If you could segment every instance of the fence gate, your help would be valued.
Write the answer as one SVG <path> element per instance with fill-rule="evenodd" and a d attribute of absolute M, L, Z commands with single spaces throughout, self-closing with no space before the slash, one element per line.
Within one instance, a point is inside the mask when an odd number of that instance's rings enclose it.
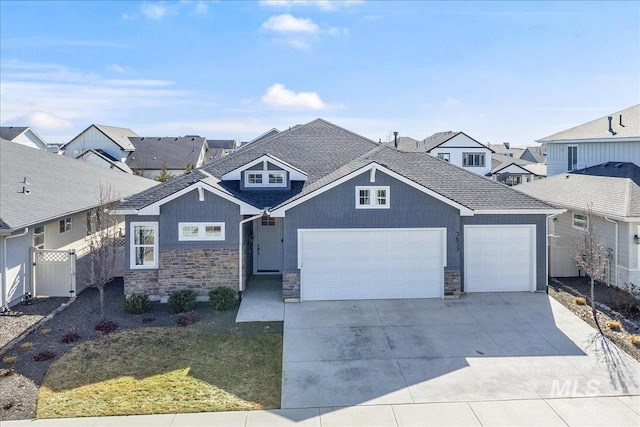
<path fill-rule="evenodd" d="M 76 255 L 74 250 L 45 250 L 32 248 L 32 258 L 33 262 L 32 277 L 32 290 L 34 296 L 71 297 L 76 295 Z"/>

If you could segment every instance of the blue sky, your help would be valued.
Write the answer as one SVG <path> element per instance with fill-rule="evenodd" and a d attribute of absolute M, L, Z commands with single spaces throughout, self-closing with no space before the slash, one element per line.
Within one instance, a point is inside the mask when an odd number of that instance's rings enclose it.
<path fill-rule="evenodd" d="M 3 126 L 28 124 L 50 143 L 64 143 L 93 123 L 127 127 L 142 136 L 171 136 L 197 134 L 211 138 L 251 139 L 273 127 L 283 129 L 321 117 L 372 139 L 386 139 L 391 131 L 421 139 L 441 130 L 461 130 L 482 142 L 511 142 L 516 145 L 532 145 L 535 140 L 640 102 L 640 2 L 491 2 L 274 1 L 77 2 L 0 1 L 0 120 Z"/>

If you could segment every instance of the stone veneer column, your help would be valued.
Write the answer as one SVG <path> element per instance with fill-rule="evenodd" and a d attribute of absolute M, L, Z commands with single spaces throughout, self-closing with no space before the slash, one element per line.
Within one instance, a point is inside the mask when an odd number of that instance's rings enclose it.
<path fill-rule="evenodd" d="M 300 272 L 294 273 L 287 273 L 283 274 L 282 279 L 282 294 L 285 301 L 290 300 L 300 301 Z"/>
<path fill-rule="evenodd" d="M 444 279 L 445 295 L 453 295 L 457 293 L 461 292 L 461 274 L 459 269 L 444 270 Z"/>

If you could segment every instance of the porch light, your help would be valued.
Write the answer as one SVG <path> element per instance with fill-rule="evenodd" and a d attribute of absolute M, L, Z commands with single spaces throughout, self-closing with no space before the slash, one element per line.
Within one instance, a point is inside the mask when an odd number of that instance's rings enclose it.
<path fill-rule="evenodd" d="M 635 244 L 640 244 L 640 237 L 636 234 L 635 236 L 634 234 L 633 240 Z"/>

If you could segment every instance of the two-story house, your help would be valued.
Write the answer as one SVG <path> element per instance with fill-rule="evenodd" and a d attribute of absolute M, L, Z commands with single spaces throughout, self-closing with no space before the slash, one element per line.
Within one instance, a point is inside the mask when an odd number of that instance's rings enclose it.
<path fill-rule="evenodd" d="M 125 128 L 92 124 L 69 142 L 63 146 L 65 156 L 75 158 L 79 157 L 89 150 L 101 150 L 97 152 L 105 154 L 116 161 L 123 162 L 136 149 L 128 137 L 137 137 L 138 135 L 130 129 Z"/>
<path fill-rule="evenodd" d="M 594 120 L 589 122 L 535 141 L 547 145 L 547 154 L 548 176 L 569 172 L 608 162 L 631 162 L 640 166 L 640 104 Z"/>

